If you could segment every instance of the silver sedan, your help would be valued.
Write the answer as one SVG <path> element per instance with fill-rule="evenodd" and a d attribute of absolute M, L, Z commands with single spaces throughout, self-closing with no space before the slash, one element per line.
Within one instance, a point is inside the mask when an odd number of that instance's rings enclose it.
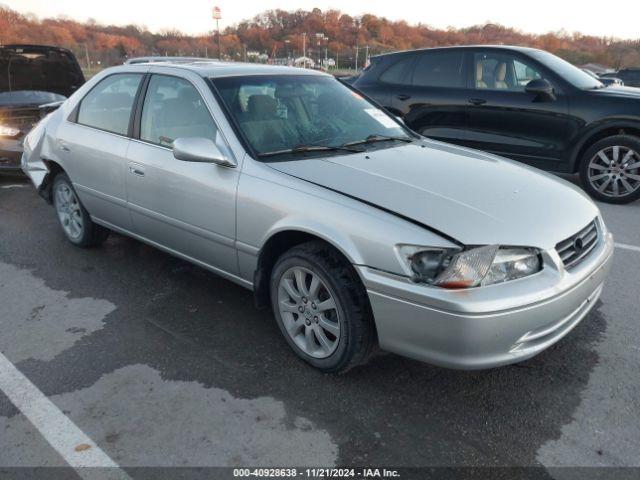
<path fill-rule="evenodd" d="M 488 154 L 437 142 L 418 136 L 369 100 L 326 74 L 292 68 L 197 61 L 175 63 L 129 65 L 105 70 L 79 89 L 60 109 L 43 120 L 26 139 L 22 167 L 43 197 L 53 204 L 66 239 L 81 248 L 103 243 L 111 230 L 125 234 L 201 266 L 254 291 L 258 306 L 270 306 L 286 341 L 300 358 L 323 371 L 340 372 L 365 362 L 377 348 L 451 368 L 474 369 L 493 367 L 528 359 L 568 334 L 597 302 L 612 257 L 613 241 L 595 205 L 581 190 L 546 173 Z"/>

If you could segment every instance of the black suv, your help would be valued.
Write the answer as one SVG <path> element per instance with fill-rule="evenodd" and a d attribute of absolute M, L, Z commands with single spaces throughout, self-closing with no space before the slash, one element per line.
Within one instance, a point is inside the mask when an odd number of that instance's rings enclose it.
<path fill-rule="evenodd" d="M 400 52 L 373 57 L 370 64 L 352 84 L 403 120 L 413 130 L 428 137 L 475 148 L 515 159 L 546 170 L 570 173 L 579 172 L 583 186 L 594 198 L 611 203 L 627 203 L 640 197 L 640 89 L 624 87 L 608 87 L 573 65 L 545 51 L 520 47 L 490 46 L 466 46 Z"/>
<path fill-rule="evenodd" d="M 56 109 L 62 102 L 84 83 L 84 77 L 76 58 L 69 50 L 56 47 L 36 45 L 0 45 L 0 173 L 21 173 L 20 164 L 22 153 L 22 142 L 25 136 L 38 121 L 49 112 Z"/>

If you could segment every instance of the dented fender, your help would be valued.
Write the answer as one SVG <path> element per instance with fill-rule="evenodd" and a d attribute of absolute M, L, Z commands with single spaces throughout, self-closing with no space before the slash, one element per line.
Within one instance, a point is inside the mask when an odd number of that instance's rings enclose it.
<path fill-rule="evenodd" d="M 54 136 L 49 133 L 56 122 L 56 117 L 60 116 L 59 110 L 51 113 L 39 122 L 29 133 L 24 140 L 23 152 L 21 160 L 21 169 L 30 180 L 39 193 L 47 202 L 51 202 L 50 184 L 52 179 L 51 176 L 52 170 L 49 161 L 56 161 L 55 141 Z"/>

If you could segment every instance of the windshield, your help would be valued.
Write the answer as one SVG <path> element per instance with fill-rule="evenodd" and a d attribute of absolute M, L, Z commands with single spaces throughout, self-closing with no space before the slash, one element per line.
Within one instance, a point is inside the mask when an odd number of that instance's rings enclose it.
<path fill-rule="evenodd" d="M 315 155 L 343 153 L 347 154 L 375 144 L 377 148 L 387 145 L 394 146 L 397 141 L 410 141 L 413 137 L 395 119 L 332 77 L 311 75 L 260 75 L 225 77 L 212 79 L 228 111 L 244 137 L 259 157 L 283 155 Z"/>
<path fill-rule="evenodd" d="M 592 89 L 603 88 L 604 86 L 598 79 L 591 76 L 584 71 L 576 67 L 570 63 L 550 53 L 543 51 L 534 51 L 531 55 L 561 77 L 577 88 L 585 90 Z"/>

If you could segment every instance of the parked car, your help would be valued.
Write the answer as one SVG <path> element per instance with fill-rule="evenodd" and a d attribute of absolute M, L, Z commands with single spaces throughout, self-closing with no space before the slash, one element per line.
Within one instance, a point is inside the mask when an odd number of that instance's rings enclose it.
<path fill-rule="evenodd" d="M 9 174 L 22 173 L 20 169 L 20 160 L 22 153 L 22 141 L 33 125 L 48 113 L 54 110 L 69 96 L 84 83 L 83 74 L 73 54 L 68 50 L 56 47 L 33 45 L 0 45 L 0 174 Z"/>
<path fill-rule="evenodd" d="M 627 86 L 634 87 L 640 87 L 640 68 L 627 68 L 617 71 L 619 72 L 603 74 L 602 76 L 605 78 L 614 77 L 621 79 Z"/>
<path fill-rule="evenodd" d="M 620 79 L 616 77 L 612 76 L 605 76 L 599 75 L 592 71 L 583 67 L 582 70 L 593 78 L 599 81 L 606 86 L 624 86 L 624 82 Z"/>
<path fill-rule="evenodd" d="M 595 199 L 613 203 L 627 203 L 640 198 L 640 90 L 623 87 L 608 87 L 571 64 L 547 52 L 521 47 L 470 46 L 420 50 L 383 55 L 372 58 L 371 64 L 354 83 L 355 87 L 374 99 L 391 113 L 403 118 L 407 125 L 420 134 L 436 139 L 471 147 L 512 158 L 549 171 L 572 173 L 579 172 L 583 186 Z"/>
<path fill-rule="evenodd" d="M 447 367 L 469 369 L 494 367 L 530 358 L 568 334 L 595 304 L 611 261 L 613 242 L 595 204 L 580 189 L 564 181 L 506 159 L 422 138 L 352 89 L 325 73 L 285 67 L 197 62 L 192 64 L 122 66 L 102 71 L 32 131 L 26 139 L 23 168 L 43 196 L 53 204 L 66 239 L 80 248 L 104 242 L 110 230 L 131 236 L 208 269 L 254 291 L 258 305 L 270 305 L 286 341 L 299 357 L 323 371 L 343 371 L 366 360 L 376 347 Z"/>

